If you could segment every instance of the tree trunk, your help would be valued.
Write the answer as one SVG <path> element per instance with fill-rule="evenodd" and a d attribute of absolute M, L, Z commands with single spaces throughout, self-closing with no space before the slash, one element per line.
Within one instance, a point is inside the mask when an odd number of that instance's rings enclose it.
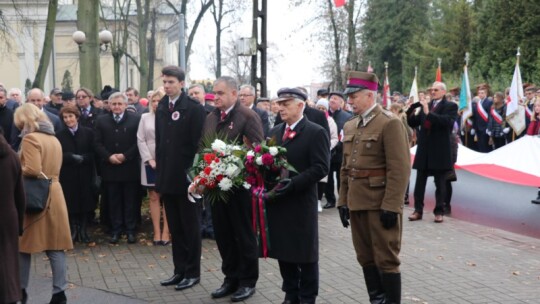
<path fill-rule="evenodd" d="M 347 33 L 348 39 L 347 65 L 349 70 L 358 70 L 357 50 L 356 39 L 356 31 L 354 19 L 355 19 L 354 11 L 354 7 L 355 1 L 350 1 L 346 6 L 348 13 L 348 23 L 347 25 L 348 29 Z"/>
<path fill-rule="evenodd" d="M 44 88 L 44 82 L 49 64 L 51 56 L 54 39 L 55 28 L 56 22 L 56 18 L 58 7 L 58 0 L 49 0 L 48 13 L 45 35 L 43 46 L 38 68 L 35 79 L 32 85 L 33 88 Z"/>
<path fill-rule="evenodd" d="M 122 57 L 121 53 L 113 53 L 112 56 L 113 56 L 114 68 L 114 88 L 120 89 L 120 61 Z"/>
<path fill-rule="evenodd" d="M 150 39 L 148 43 L 148 82 L 147 88 L 150 90 L 154 88 L 154 67 L 156 52 L 155 48 L 156 38 L 156 25 L 157 21 L 155 8 L 153 8 L 151 16 L 151 34 Z"/>
<path fill-rule="evenodd" d="M 216 71 L 215 75 L 217 79 L 218 78 L 221 77 L 221 73 L 222 69 L 221 64 L 221 59 L 222 55 L 221 50 L 221 28 L 219 28 L 217 29 L 216 40 Z"/>
<path fill-rule="evenodd" d="M 101 87 L 101 76 L 98 34 L 99 6 L 99 0 L 87 0 L 83 1 L 78 1 L 77 20 L 78 29 L 84 32 L 86 36 L 86 40 L 81 46 L 79 51 L 80 65 L 80 85 L 84 87 L 88 88 L 94 92 L 100 91 Z"/>
<path fill-rule="evenodd" d="M 333 5 L 331 0 L 328 0 L 328 8 L 333 31 L 334 41 L 335 64 L 335 74 L 334 78 L 336 86 L 336 89 L 342 89 L 343 84 L 342 75 L 340 56 L 340 51 L 339 44 L 340 44 L 338 31 L 334 14 L 332 9 Z"/>
<path fill-rule="evenodd" d="M 138 29 L 138 35 L 139 57 L 139 70 L 140 78 L 139 91 L 141 94 L 141 96 L 146 96 L 146 92 L 148 91 L 148 61 L 147 42 L 146 35 L 148 27 L 149 5 L 150 0 L 144 0 L 144 9 L 141 0 L 136 0 L 137 11 Z"/>

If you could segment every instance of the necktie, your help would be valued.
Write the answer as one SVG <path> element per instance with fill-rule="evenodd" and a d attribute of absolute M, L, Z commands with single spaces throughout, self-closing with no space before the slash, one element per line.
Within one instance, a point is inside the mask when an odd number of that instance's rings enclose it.
<path fill-rule="evenodd" d="M 86 118 L 88 115 L 88 111 L 85 107 L 83 110 L 83 114 L 82 112 L 83 116 L 84 117 Z"/>
<path fill-rule="evenodd" d="M 119 123 L 120 119 L 120 115 L 116 114 L 114 118 L 115 122 L 118 123 Z"/>
<path fill-rule="evenodd" d="M 172 112 L 174 107 L 174 103 L 173 102 L 169 102 L 169 111 Z"/>
<path fill-rule="evenodd" d="M 287 127 L 282 138 L 282 142 L 283 141 L 287 140 L 290 134 L 291 134 L 291 131 L 290 127 Z"/>
<path fill-rule="evenodd" d="M 225 119 L 227 115 L 228 114 L 224 111 L 221 111 L 220 117 L 222 122 L 224 119 L 225 121 Z"/>

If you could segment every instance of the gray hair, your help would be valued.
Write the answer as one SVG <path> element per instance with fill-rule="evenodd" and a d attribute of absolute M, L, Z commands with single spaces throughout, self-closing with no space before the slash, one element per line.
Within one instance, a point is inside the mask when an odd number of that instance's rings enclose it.
<path fill-rule="evenodd" d="M 34 88 L 30 90 L 27 93 L 26 97 L 28 98 L 29 95 L 34 92 L 39 92 L 39 95 L 40 93 L 42 99 L 46 98 L 45 97 L 45 93 L 40 89 L 38 88 Z"/>
<path fill-rule="evenodd" d="M 128 103 L 128 99 L 126 95 L 124 93 L 120 92 L 116 92 L 112 94 L 111 94 L 108 100 L 110 102 L 115 99 L 122 98 L 122 101 L 127 104 Z"/>
<path fill-rule="evenodd" d="M 201 84 L 194 84 L 190 85 L 190 86 L 188 90 L 190 90 L 194 88 L 199 88 L 203 90 L 204 93 L 205 91 L 205 89 L 203 85 Z"/>
<path fill-rule="evenodd" d="M 224 82 L 227 87 L 232 90 L 238 90 L 238 85 L 237 81 L 233 77 L 227 76 L 221 76 L 214 81 L 214 86 L 219 83 L 222 82 Z"/>
<path fill-rule="evenodd" d="M 18 88 L 11 88 L 9 91 L 9 95 L 10 95 L 15 92 L 16 92 L 20 95 L 22 95 L 22 91 Z"/>
<path fill-rule="evenodd" d="M 7 93 L 6 89 L 2 86 L 0 86 L 0 91 L 1 93 L 2 91 L 7 98 Z"/>
<path fill-rule="evenodd" d="M 255 96 L 256 94 L 256 90 L 254 86 L 247 84 L 243 84 L 245 85 L 240 86 L 240 90 L 247 88 L 249 89 L 251 94 Z"/>
<path fill-rule="evenodd" d="M 442 88 L 442 90 L 446 91 L 447 89 L 445 83 L 436 81 L 436 82 L 433 83 L 432 87 L 438 86 Z"/>

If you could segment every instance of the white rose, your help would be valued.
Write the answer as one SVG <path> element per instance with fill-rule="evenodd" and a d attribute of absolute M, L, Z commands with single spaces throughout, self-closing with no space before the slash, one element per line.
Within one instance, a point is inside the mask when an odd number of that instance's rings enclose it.
<path fill-rule="evenodd" d="M 230 179 L 225 177 L 220 181 L 218 185 L 221 190 L 224 191 L 228 191 L 232 188 L 233 184 L 231 180 Z"/>
<path fill-rule="evenodd" d="M 251 185 L 249 183 L 245 182 L 244 181 L 243 186 L 245 189 L 250 189 L 251 187 Z"/>
<path fill-rule="evenodd" d="M 263 165 L 262 158 L 261 156 L 260 156 L 256 158 L 256 161 L 257 165 Z"/>
<path fill-rule="evenodd" d="M 251 150 L 247 152 L 247 156 L 249 156 L 254 157 L 255 155 L 254 151 L 252 150 Z"/>
<path fill-rule="evenodd" d="M 271 147 L 269 148 L 269 152 L 272 156 L 276 156 L 279 152 L 277 147 Z"/>
<path fill-rule="evenodd" d="M 225 152 L 225 150 L 227 146 L 224 142 L 218 139 L 217 139 L 212 143 L 211 148 L 214 150 L 221 153 Z"/>
<path fill-rule="evenodd" d="M 234 177 L 239 173 L 237 172 L 239 168 L 235 165 L 233 164 L 229 164 L 231 165 L 228 165 L 225 171 L 225 173 L 227 176 Z"/>

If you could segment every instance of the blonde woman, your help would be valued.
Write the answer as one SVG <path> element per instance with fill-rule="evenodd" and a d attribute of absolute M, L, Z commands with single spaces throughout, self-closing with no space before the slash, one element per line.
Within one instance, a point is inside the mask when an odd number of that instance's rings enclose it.
<path fill-rule="evenodd" d="M 49 259 L 53 276 L 53 286 L 51 303 L 66 303 L 65 291 L 67 287 L 66 274 L 66 263 L 64 250 L 73 249 L 66 204 L 59 180 L 59 176 L 62 163 L 62 148 L 58 140 L 55 136 L 53 126 L 45 114 L 33 104 L 25 103 L 16 110 L 14 117 L 15 126 L 21 130 L 22 139 L 20 149 L 20 153 L 23 177 L 46 177 L 52 179 L 47 205 L 44 211 L 38 214 L 25 214 L 23 222 L 23 234 L 19 241 L 21 286 L 23 294 L 23 304 L 27 298 L 26 288 L 28 287 L 31 262 L 31 254 L 45 251 Z"/>
<path fill-rule="evenodd" d="M 154 231 L 153 242 L 154 246 L 160 245 L 167 246 L 170 242 L 169 230 L 165 212 L 165 208 L 161 208 L 159 195 L 155 190 L 155 177 L 156 159 L 155 150 L 156 146 L 155 141 L 155 113 L 157 106 L 164 95 L 163 91 L 157 90 L 152 94 L 149 106 L 149 113 L 142 114 L 137 133 L 137 142 L 141 159 L 141 184 L 148 189 L 150 205 L 150 210 Z M 160 218 L 163 212 L 163 229 L 161 231 Z"/>

